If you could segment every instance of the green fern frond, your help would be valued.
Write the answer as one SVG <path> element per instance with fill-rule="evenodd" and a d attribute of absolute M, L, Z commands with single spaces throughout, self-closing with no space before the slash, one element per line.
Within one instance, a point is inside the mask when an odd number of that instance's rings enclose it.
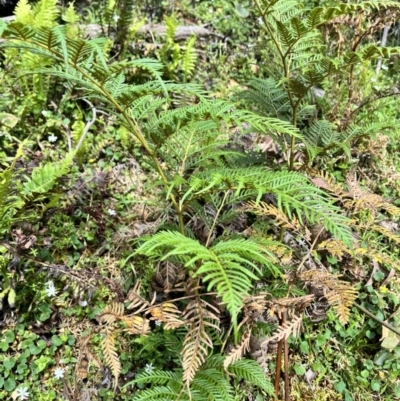
<path fill-rule="evenodd" d="M 193 34 L 186 43 L 186 47 L 182 55 L 181 60 L 181 66 L 185 79 L 185 81 L 193 74 L 196 67 L 197 59 L 197 53 L 194 46 L 196 41 L 196 38 Z"/>
<path fill-rule="evenodd" d="M 176 29 L 178 25 L 178 21 L 177 21 L 175 16 L 173 15 L 171 16 L 166 16 L 165 19 L 166 27 L 165 36 L 167 43 L 172 44 L 175 42 L 175 35 Z"/>
<path fill-rule="evenodd" d="M 132 381 L 124 385 L 129 386 L 135 384 L 160 384 L 164 385 L 168 383 L 168 385 L 174 384 L 182 386 L 182 371 L 173 371 L 155 370 L 150 372 L 143 372 L 137 375 L 137 377 Z"/>
<path fill-rule="evenodd" d="M 245 168 L 243 169 L 221 169 L 217 171 L 206 171 L 198 173 L 190 179 L 190 192 L 197 195 L 220 191 L 234 191 L 237 195 L 246 190 L 249 197 L 253 196 L 260 200 L 263 194 L 272 193 L 276 195 L 278 208 L 290 217 L 294 213 L 302 224 L 304 216 L 309 222 L 323 223 L 325 228 L 336 237 L 341 239 L 347 244 L 351 244 L 353 240 L 347 218 L 341 214 L 339 209 L 332 204 L 322 191 L 315 189 L 306 178 L 295 172 L 270 172 L 260 168 Z"/>
<path fill-rule="evenodd" d="M 174 391 L 171 387 L 165 386 L 159 386 L 141 391 L 132 398 L 132 401 L 151 401 L 155 400 L 172 401 L 176 400 L 180 393 L 179 391 Z M 188 398 L 184 397 L 179 398 L 183 400 L 188 400 Z"/>
<path fill-rule="evenodd" d="M 262 367 L 255 361 L 253 360 L 243 358 L 229 365 L 228 372 L 244 379 L 247 384 L 252 384 L 262 389 L 267 392 L 270 396 L 274 396 L 274 388 L 271 382 L 267 379 Z"/>
<path fill-rule="evenodd" d="M 32 172 L 31 177 L 28 177 L 26 182 L 22 184 L 21 193 L 22 195 L 27 196 L 34 194 L 42 194 L 46 193 L 51 190 L 56 183 L 58 178 L 59 178 L 66 174 L 69 170 L 74 156 L 74 152 L 70 152 L 72 153 L 67 154 L 66 158 L 60 162 L 48 163 L 38 167 L 34 168 Z"/>
<path fill-rule="evenodd" d="M 191 389 L 197 389 L 202 396 L 212 400 L 219 401 L 232 401 L 234 400 L 232 387 L 229 383 L 224 374 L 219 370 L 211 368 L 202 369 L 197 372 L 191 386 Z"/>
<path fill-rule="evenodd" d="M 28 0 L 19 0 L 14 11 L 15 19 L 16 22 L 28 25 L 28 26 L 32 26 L 33 24 L 34 17 L 32 11 L 32 7 L 29 3 Z"/>
<path fill-rule="evenodd" d="M 11 212 L 10 216 L 6 217 L 10 210 L 20 208 L 24 203 L 15 195 L 13 186 L 13 182 L 15 165 L 18 159 L 22 156 L 23 152 L 23 146 L 26 144 L 23 141 L 19 146 L 17 151 L 11 163 L 7 168 L 3 169 L 0 173 L 0 231 L 7 230 L 9 229 L 9 224 L 12 219 L 13 212 Z"/>
<path fill-rule="evenodd" d="M 248 294 L 252 286 L 251 281 L 258 278 L 253 272 L 260 273 L 259 267 L 255 263 L 264 265 L 275 276 L 281 273 L 273 263 L 276 258 L 266 249 L 251 241 L 241 239 L 235 240 L 223 241 L 207 249 L 197 241 L 186 237 L 179 233 L 165 231 L 148 238 L 138 249 L 136 253 L 142 254 L 162 260 L 166 260 L 172 257 L 181 262 L 197 276 L 201 276 L 203 281 L 208 284 L 208 290 L 215 288 L 230 312 L 235 322 L 242 304 L 243 297 Z"/>

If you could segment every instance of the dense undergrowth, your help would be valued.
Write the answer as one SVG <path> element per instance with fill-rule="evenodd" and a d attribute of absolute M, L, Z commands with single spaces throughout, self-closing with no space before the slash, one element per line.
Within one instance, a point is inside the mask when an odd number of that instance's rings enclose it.
<path fill-rule="evenodd" d="M 222 1 L 108 1 L 65 5 L 53 0 L 41 0 L 35 4 L 19 0 L 13 22 L 1 22 L 0 172 L 0 400 L 274 400 L 392 400 L 400 398 L 399 246 L 399 193 L 398 52 L 399 3 L 392 1 L 330 1 L 254 0 L 237 3 Z"/>

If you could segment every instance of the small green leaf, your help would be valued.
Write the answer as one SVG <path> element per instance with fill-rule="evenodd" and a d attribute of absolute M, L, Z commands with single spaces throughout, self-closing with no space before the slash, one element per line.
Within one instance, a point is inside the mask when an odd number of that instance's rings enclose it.
<path fill-rule="evenodd" d="M 13 331 L 9 330 L 7 330 L 4 334 L 4 340 L 8 343 L 12 343 L 14 340 L 15 339 L 15 335 Z"/>
<path fill-rule="evenodd" d="M 379 391 L 381 386 L 379 380 L 374 379 L 373 381 L 372 379 L 371 385 L 371 389 L 374 391 Z"/>
<path fill-rule="evenodd" d="M 16 362 L 15 359 L 11 359 L 9 358 L 3 361 L 3 363 L 4 367 L 9 371 L 14 367 Z"/>
<path fill-rule="evenodd" d="M 62 345 L 63 343 L 61 339 L 58 336 L 54 335 L 51 338 L 52 344 L 58 347 Z"/>
<path fill-rule="evenodd" d="M 302 341 L 300 344 L 300 349 L 302 353 L 308 354 L 309 352 L 309 346 L 307 341 Z"/>
<path fill-rule="evenodd" d="M 52 311 L 50 307 L 46 304 L 42 304 L 39 307 L 39 311 L 40 309 L 41 313 L 39 316 L 39 320 L 41 321 L 45 321 L 49 319 L 52 313 Z"/>
<path fill-rule="evenodd" d="M 0 341 L 0 350 L 5 352 L 6 351 L 8 350 L 9 346 L 9 344 L 8 343 L 4 341 Z"/>
<path fill-rule="evenodd" d="M 381 271 L 377 270 L 373 276 L 374 280 L 378 282 L 382 281 L 385 278 L 385 274 Z"/>
<path fill-rule="evenodd" d="M 294 366 L 294 369 L 297 375 L 304 375 L 306 371 L 304 367 L 301 365 L 296 363 Z"/>
<path fill-rule="evenodd" d="M 343 393 L 346 388 L 346 384 L 342 381 L 339 382 L 334 384 L 335 389 L 340 393 Z"/>
<path fill-rule="evenodd" d="M 325 344 L 327 339 L 326 338 L 324 335 L 320 334 L 318 334 L 316 340 L 316 342 L 317 346 L 321 346 Z"/>
<path fill-rule="evenodd" d="M 13 378 L 9 377 L 4 383 L 4 389 L 9 392 L 11 392 L 15 389 L 16 385 L 15 380 Z"/>

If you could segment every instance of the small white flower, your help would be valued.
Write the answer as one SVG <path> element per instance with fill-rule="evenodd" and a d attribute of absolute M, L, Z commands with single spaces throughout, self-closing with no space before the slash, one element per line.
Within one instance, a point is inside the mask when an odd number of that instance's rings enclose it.
<path fill-rule="evenodd" d="M 162 321 L 156 320 L 155 321 L 155 325 L 157 326 L 161 326 L 162 325 Z"/>
<path fill-rule="evenodd" d="M 113 19 L 115 22 L 119 22 L 118 21 L 120 18 L 120 16 L 116 14 L 113 15 Z"/>
<path fill-rule="evenodd" d="M 56 142 L 58 138 L 53 134 L 52 134 L 48 136 L 48 140 L 50 143 L 54 143 Z"/>
<path fill-rule="evenodd" d="M 155 369 L 151 363 L 150 364 L 146 364 L 145 367 L 145 369 L 144 369 L 146 373 L 150 373 Z"/>
<path fill-rule="evenodd" d="M 111 216 L 116 216 L 117 214 L 117 212 L 113 209 L 109 208 L 107 211 L 107 213 Z"/>
<path fill-rule="evenodd" d="M 83 307 L 86 307 L 88 304 L 89 303 L 85 300 L 81 300 L 80 302 L 79 300 L 79 305 Z"/>
<path fill-rule="evenodd" d="M 52 297 L 57 295 L 57 290 L 55 288 L 53 281 L 49 280 L 51 281 L 46 282 L 46 283 L 47 288 L 43 291 L 45 291 L 48 297 Z"/>
<path fill-rule="evenodd" d="M 16 390 L 17 394 L 17 398 L 20 400 L 25 400 L 29 399 L 29 395 L 28 388 L 26 387 L 21 387 Z"/>
<path fill-rule="evenodd" d="M 62 379 L 64 375 L 65 371 L 65 369 L 60 367 L 58 367 L 54 370 L 53 375 L 58 379 Z"/>

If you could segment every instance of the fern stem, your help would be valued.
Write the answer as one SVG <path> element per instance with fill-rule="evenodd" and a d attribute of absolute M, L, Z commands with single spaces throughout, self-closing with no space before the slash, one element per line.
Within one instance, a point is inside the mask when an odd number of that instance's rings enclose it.
<path fill-rule="evenodd" d="M 128 115 L 125 108 L 121 107 L 111 94 L 89 74 L 85 70 L 81 68 L 74 62 L 68 59 L 67 63 L 95 86 L 98 88 L 99 92 L 103 94 L 105 98 L 109 101 L 122 116 L 131 128 L 133 134 L 139 141 L 153 161 L 157 171 L 161 178 L 166 188 L 168 189 L 170 185 L 168 180 L 155 154 L 151 149 L 147 141 L 141 131 L 139 126 L 134 117 Z M 174 194 L 173 195 L 170 191 L 169 196 L 179 217 L 179 223 L 182 234 L 184 234 L 184 225 L 182 213 Z M 26 42 L 34 46 L 38 46 L 48 51 L 49 51 L 60 59 L 64 60 L 65 59 L 63 55 L 51 48 L 50 49 L 42 44 L 25 39 Z"/>
<path fill-rule="evenodd" d="M 295 137 L 293 136 L 292 135 L 290 149 L 290 154 L 289 171 L 292 171 L 293 169 L 294 164 L 295 148 Z M 297 107 L 295 104 L 295 107 L 293 109 L 293 118 L 292 123 L 294 127 L 296 127 L 297 115 Z"/>
<path fill-rule="evenodd" d="M 274 35 L 272 30 L 269 25 L 266 16 L 268 8 L 264 11 L 263 11 L 260 3 L 259 0 L 255 0 L 255 3 L 263 20 L 264 24 L 265 27 L 271 39 L 274 43 L 283 61 L 285 59 L 285 55 L 282 49 L 278 40 Z"/>
<path fill-rule="evenodd" d="M 263 20 L 265 28 L 267 32 L 275 46 L 278 52 L 281 59 L 284 74 L 283 74 L 287 81 L 291 80 L 290 79 L 290 67 L 288 62 L 287 57 L 290 53 L 289 48 L 285 53 L 283 50 L 279 41 L 275 36 L 273 31 L 270 26 L 266 17 L 267 12 L 268 8 L 264 11 L 263 11 L 259 0 L 255 0 L 255 3 Z M 300 101 L 295 102 L 295 101 L 289 88 L 286 88 L 293 115 L 292 119 L 292 123 L 295 128 L 297 125 L 297 109 Z M 289 154 L 289 171 L 293 170 L 294 159 L 295 149 L 295 137 L 292 135 Z"/>
<path fill-rule="evenodd" d="M 290 396 L 289 375 L 289 358 L 288 339 L 286 338 L 282 341 L 284 341 L 284 391 L 285 389 L 284 395 L 285 401 L 290 401 Z M 282 323 L 284 325 L 286 324 L 287 316 L 287 310 L 284 311 Z"/>
<path fill-rule="evenodd" d="M 355 302 L 353 302 L 353 305 L 358 309 L 383 326 L 390 330 L 396 334 L 400 336 L 400 330 L 394 327 L 388 323 L 380 319 L 362 306 Z"/>
<path fill-rule="evenodd" d="M 218 210 L 214 218 L 214 220 L 209 232 L 205 246 L 208 247 L 211 239 L 212 234 L 216 224 L 218 218 L 220 213 L 221 213 L 223 207 L 224 207 L 226 199 L 230 191 L 226 191 L 224 195 L 224 197 Z"/>
<path fill-rule="evenodd" d="M 276 359 L 275 382 L 274 386 L 275 392 L 275 398 L 279 400 L 279 393 L 280 381 L 281 373 L 282 353 L 282 345 L 283 341 L 282 339 L 278 342 L 277 355 Z M 279 325 L 282 325 L 283 321 L 281 317 L 279 320 Z"/>

